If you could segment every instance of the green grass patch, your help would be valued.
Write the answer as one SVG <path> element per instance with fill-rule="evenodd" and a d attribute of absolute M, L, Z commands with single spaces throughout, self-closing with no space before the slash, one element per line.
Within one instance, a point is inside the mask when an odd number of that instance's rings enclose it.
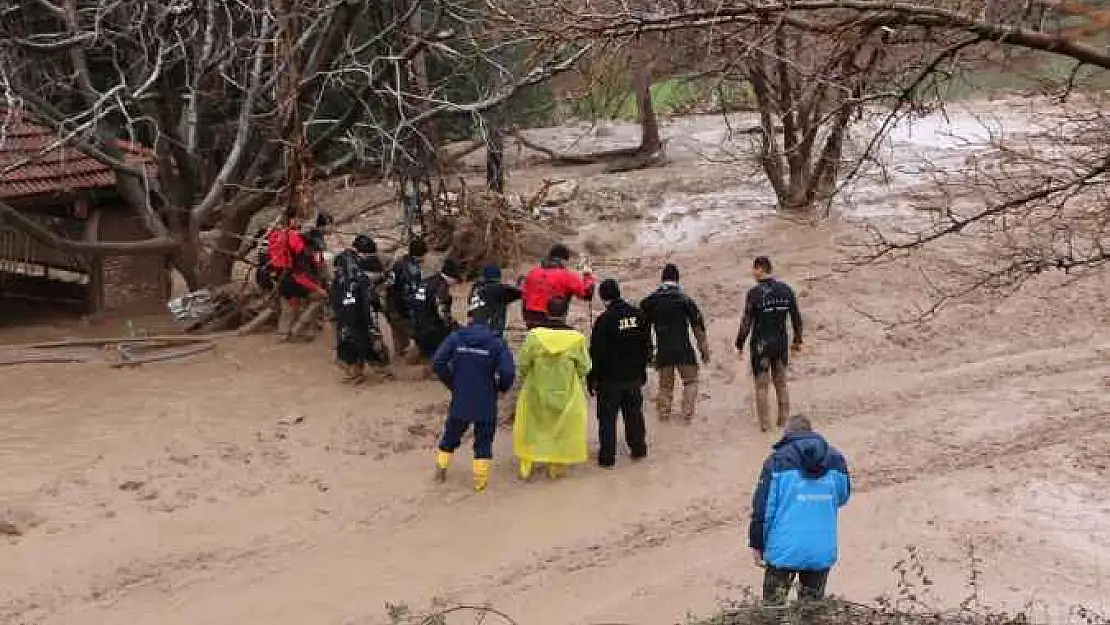
<path fill-rule="evenodd" d="M 673 77 L 653 84 L 651 90 L 653 107 L 658 115 L 663 117 L 690 114 L 712 110 L 718 110 L 722 107 L 733 108 L 751 105 L 750 87 L 745 83 L 720 81 L 716 79 Z M 637 119 L 638 109 L 635 96 L 628 86 L 617 89 L 594 88 L 585 98 L 570 103 L 570 113 L 575 117 L 586 119 L 611 119 L 633 121 Z"/>

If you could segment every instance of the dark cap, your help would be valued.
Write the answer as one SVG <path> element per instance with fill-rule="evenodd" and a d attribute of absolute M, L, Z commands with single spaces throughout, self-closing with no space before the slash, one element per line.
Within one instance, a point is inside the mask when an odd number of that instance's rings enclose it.
<path fill-rule="evenodd" d="M 547 307 L 547 313 L 550 318 L 557 319 L 565 319 L 569 312 L 569 299 L 562 297 L 554 297 L 549 300 Z"/>
<path fill-rule="evenodd" d="M 668 262 L 662 270 L 661 279 L 664 282 L 679 282 L 680 278 L 680 274 L 677 265 Z"/>
<path fill-rule="evenodd" d="M 415 258 L 422 258 L 428 253 L 428 249 L 426 244 L 422 238 L 414 238 L 409 244 L 409 255 Z"/>
<path fill-rule="evenodd" d="M 598 290 L 599 296 L 602 301 L 608 302 L 620 299 L 621 294 L 618 282 L 613 279 L 605 279 L 600 285 Z"/>
<path fill-rule="evenodd" d="M 568 247 L 563 244 L 555 244 L 550 250 L 548 256 L 552 259 L 557 259 L 565 261 L 569 261 L 571 257 L 571 253 Z"/>
<path fill-rule="evenodd" d="M 377 252 L 376 243 L 370 235 L 364 233 L 356 236 L 353 241 L 352 248 L 357 252 L 364 254 L 373 254 Z"/>

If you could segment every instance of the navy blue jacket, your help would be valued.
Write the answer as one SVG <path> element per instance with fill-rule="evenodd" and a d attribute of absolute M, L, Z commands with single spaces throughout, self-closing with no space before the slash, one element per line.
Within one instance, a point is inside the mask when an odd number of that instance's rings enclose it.
<path fill-rule="evenodd" d="M 804 571 L 823 571 L 831 568 L 838 559 L 837 517 L 839 508 L 846 504 L 850 496 L 851 486 L 846 458 L 815 432 L 796 432 L 788 434 L 777 444 L 763 466 L 758 485 L 753 497 L 751 522 L 749 528 L 749 547 L 763 552 L 765 563 L 774 568 Z"/>
<path fill-rule="evenodd" d="M 452 397 L 449 410 L 449 418 L 470 422 L 496 422 L 498 392 L 507 392 L 513 385 L 515 378 L 515 365 L 511 351 L 504 341 L 485 324 L 473 323 L 452 333 L 439 347 L 433 357 L 433 367 L 438 378 L 452 390 Z"/>

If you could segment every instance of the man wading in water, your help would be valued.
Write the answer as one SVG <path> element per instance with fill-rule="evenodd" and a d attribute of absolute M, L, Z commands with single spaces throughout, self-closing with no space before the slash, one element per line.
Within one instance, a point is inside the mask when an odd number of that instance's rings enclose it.
<path fill-rule="evenodd" d="M 755 383 L 756 410 L 761 429 L 765 432 L 772 428 L 769 411 L 769 385 L 774 382 L 778 404 L 777 427 L 785 426 L 790 409 L 786 372 L 790 351 L 799 351 L 802 345 L 802 320 L 794 291 L 790 286 L 772 277 L 773 266 L 769 258 L 761 256 L 753 261 L 752 276 L 758 282 L 747 293 L 743 317 L 735 345 L 738 353 L 742 354 L 746 338 L 751 335 L 751 365 Z M 789 339 L 786 324 L 787 316 L 791 321 L 793 328 L 793 344 Z"/>

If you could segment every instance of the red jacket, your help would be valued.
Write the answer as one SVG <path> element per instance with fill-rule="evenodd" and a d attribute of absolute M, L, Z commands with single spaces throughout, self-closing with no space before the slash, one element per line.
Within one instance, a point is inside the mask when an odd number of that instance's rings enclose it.
<path fill-rule="evenodd" d="M 591 296 L 594 283 L 593 277 L 589 275 L 582 276 L 559 265 L 545 263 L 529 271 L 522 286 L 523 310 L 546 313 L 549 301 L 555 297 L 571 298 L 575 296 L 586 299 Z"/>
<path fill-rule="evenodd" d="M 288 271 L 290 279 L 306 289 L 313 290 L 320 288 L 318 282 L 308 273 L 303 265 L 307 262 L 318 263 L 318 259 L 310 257 L 306 259 L 307 242 L 303 234 L 298 231 L 286 229 L 274 229 L 268 234 L 267 239 L 271 269 L 276 275 Z"/>
<path fill-rule="evenodd" d="M 305 252 L 306 244 L 304 236 L 298 231 L 283 228 L 271 230 L 267 236 L 267 243 L 270 259 L 270 266 L 277 271 L 290 270 L 294 269 L 294 259 Z"/>

